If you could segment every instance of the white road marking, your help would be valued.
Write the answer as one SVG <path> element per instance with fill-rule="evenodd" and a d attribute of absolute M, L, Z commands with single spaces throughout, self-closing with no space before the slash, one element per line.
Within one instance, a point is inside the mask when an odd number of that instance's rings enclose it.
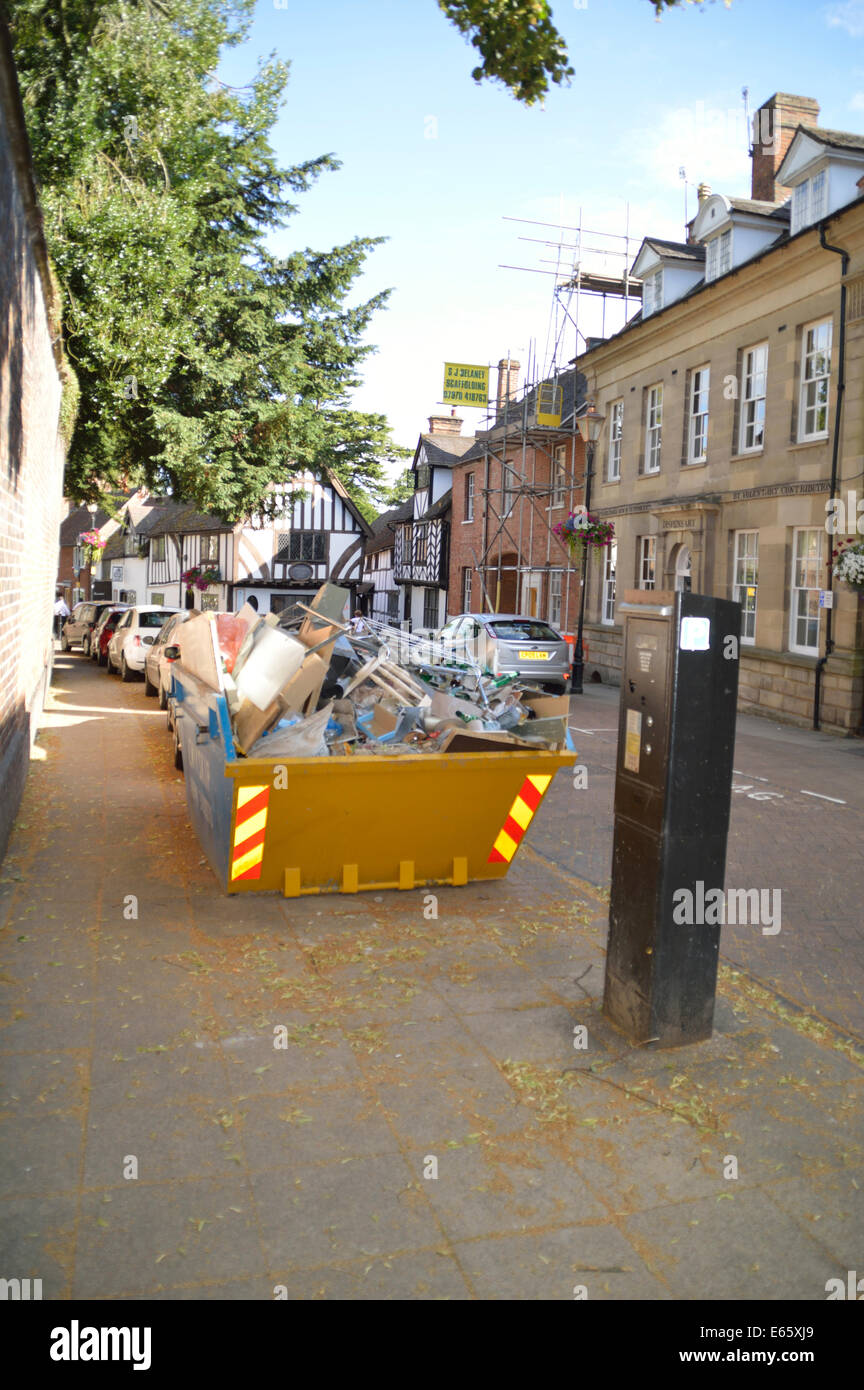
<path fill-rule="evenodd" d="M 741 776 L 750 776 L 752 780 L 764 782 L 768 782 L 770 779 L 750 774 L 744 773 L 737 769 L 733 769 L 733 774 Z"/>
<path fill-rule="evenodd" d="M 617 729 L 611 728 L 592 729 L 582 728 L 578 726 L 569 726 L 572 731 L 589 734 L 601 732 L 617 732 Z"/>
<path fill-rule="evenodd" d="M 801 789 L 801 794 L 802 794 L 822 799 L 838 804 L 846 805 L 847 801 L 808 791 L 805 789 Z"/>

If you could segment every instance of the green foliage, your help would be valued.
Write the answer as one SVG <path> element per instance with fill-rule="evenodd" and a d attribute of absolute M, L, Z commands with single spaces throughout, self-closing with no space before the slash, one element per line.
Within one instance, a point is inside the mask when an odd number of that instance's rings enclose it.
<path fill-rule="evenodd" d="M 67 492 L 91 500 L 103 490 L 144 482 L 232 518 L 265 508 L 268 484 L 330 465 L 357 495 L 387 481 L 380 461 L 392 451 L 386 419 L 348 408 L 369 348 L 361 342 L 386 293 L 351 308 L 345 303 L 379 239 L 358 238 L 329 252 L 301 251 L 280 259 L 267 250 L 266 239 L 297 211 L 290 195 L 305 191 L 323 172 L 340 167 L 331 154 L 283 170 L 269 142 L 289 73 L 285 64 L 268 59 L 242 94 L 226 88 L 212 76 L 223 48 L 243 42 L 251 21 L 255 0 L 10 0 L 11 30 L 51 253 L 62 293 L 65 346 L 80 384 L 80 405 L 67 463 Z"/>
<path fill-rule="evenodd" d="M 707 0 L 649 0 L 655 10 L 658 17 L 661 17 L 665 10 L 673 8 L 682 8 L 686 6 L 697 4 L 703 9 Z M 726 8 L 731 8 L 732 0 L 723 0 L 724 4 Z M 714 4 L 714 0 L 709 1 Z"/>
<path fill-rule="evenodd" d="M 471 74 L 476 82 L 486 79 L 502 82 L 519 101 L 530 107 L 548 94 L 550 81 L 560 85 L 573 76 L 574 70 L 568 64 L 565 43 L 552 23 L 552 12 L 547 0 L 438 0 L 439 7 L 480 53 L 483 61 Z"/>

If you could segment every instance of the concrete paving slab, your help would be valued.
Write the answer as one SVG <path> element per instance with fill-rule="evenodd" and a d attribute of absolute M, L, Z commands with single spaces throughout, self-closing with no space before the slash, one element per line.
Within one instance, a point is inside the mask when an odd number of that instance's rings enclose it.
<path fill-rule="evenodd" d="M 714 1197 L 665 1207 L 626 1218 L 621 1225 L 626 1235 L 637 1245 L 648 1265 L 667 1282 L 675 1298 L 743 1300 L 824 1300 L 825 1282 L 837 1272 L 819 1246 L 763 1192 L 746 1190 L 730 1194 L 726 1201 Z"/>
<path fill-rule="evenodd" d="M 478 1298 L 492 1300 L 545 1301 L 601 1300 L 662 1300 L 670 1297 L 667 1286 L 649 1269 L 627 1238 L 615 1226 L 607 1225 L 565 1227 L 539 1234 L 456 1243 L 457 1254 Z"/>

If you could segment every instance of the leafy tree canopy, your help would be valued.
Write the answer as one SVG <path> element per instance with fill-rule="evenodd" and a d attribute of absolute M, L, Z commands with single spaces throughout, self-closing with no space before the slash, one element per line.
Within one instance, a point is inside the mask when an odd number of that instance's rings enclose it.
<path fill-rule="evenodd" d="M 475 81 L 491 80 L 501 82 L 516 99 L 528 106 L 542 100 L 549 92 L 551 83 L 559 85 L 567 82 L 574 75 L 563 38 L 554 25 L 551 5 L 545 0 L 438 0 L 439 7 L 480 53 L 482 61 L 471 73 Z M 692 4 L 704 4 L 704 0 L 648 0 L 659 18 L 665 10 Z M 732 0 L 723 0 L 728 8 Z"/>
<path fill-rule="evenodd" d="M 265 240 L 297 211 L 292 198 L 339 164 L 329 153 L 287 169 L 279 166 L 270 141 L 288 74 L 287 65 L 269 58 L 242 92 L 230 90 L 213 77 L 222 49 L 244 41 L 255 0 L 10 0 L 11 30 L 51 253 L 63 293 L 65 345 L 81 387 L 79 414 L 68 457 L 67 492 L 86 501 L 104 489 L 144 482 L 232 518 L 265 508 L 268 484 L 329 466 L 357 499 L 388 482 L 380 460 L 398 455 L 384 417 L 350 409 L 350 395 L 370 348 L 361 342 L 386 293 L 351 307 L 349 296 L 379 238 L 359 237 L 328 252 L 301 251 L 281 258 L 269 251 Z"/>

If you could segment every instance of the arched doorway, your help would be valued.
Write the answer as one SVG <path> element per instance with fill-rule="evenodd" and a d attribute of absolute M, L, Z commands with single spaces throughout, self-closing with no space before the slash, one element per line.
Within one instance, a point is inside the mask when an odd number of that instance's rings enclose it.
<path fill-rule="evenodd" d="M 675 590 L 686 592 L 691 591 L 692 569 L 692 555 L 689 546 L 681 544 L 676 548 L 675 557 Z"/>

